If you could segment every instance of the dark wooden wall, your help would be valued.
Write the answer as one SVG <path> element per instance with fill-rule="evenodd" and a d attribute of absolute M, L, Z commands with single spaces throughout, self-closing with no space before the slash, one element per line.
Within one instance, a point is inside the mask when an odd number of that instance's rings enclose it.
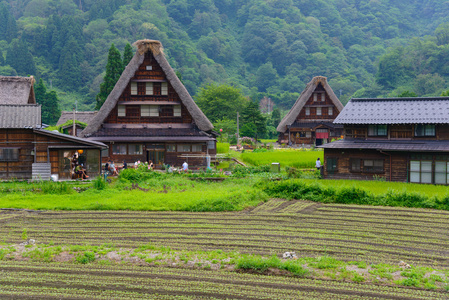
<path fill-rule="evenodd" d="M 335 119 L 340 112 L 331 100 L 328 94 L 325 92 L 323 87 L 322 87 L 320 83 L 317 87 L 316 92 L 324 92 L 325 94 L 325 102 L 318 101 L 314 101 L 313 92 L 312 94 L 298 115 L 296 120 L 300 122 L 307 122 L 307 120 Z M 321 115 L 316 115 L 316 107 L 321 107 L 322 113 Z M 328 112 L 329 107 L 332 107 L 333 111 L 332 115 L 329 115 Z M 310 115 L 306 115 L 306 109 L 308 106 L 310 109 Z M 320 100 L 320 96 L 318 96 L 318 100 Z"/>
<path fill-rule="evenodd" d="M 344 132 L 345 138 L 369 139 L 388 140 L 402 139 L 409 140 L 449 140 L 449 125 L 443 124 L 437 124 L 435 130 L 435 136 L 431 136 L 417 137 L 414 136 L 415 125 L 411 124 L 405 125 L 388 125 L 387 130 L 389 135 L 385 136 L 381 136 L 377 137 L 373 136 L 368 136 L 368 125 L 344 125 Z"/>
<path fill-rule="evenodd" d="M 388 181 L 390 180 L 390 155 L 391 157 L 391 163 L 392 167 L 391 174 L 391 181 L 408 182 L 408 175 L 407 171 L 409 153 L 393 152 L 383 154 L 376 150 L 334 149 L 324 149 L 324 172 L 325 178 L 332 179 L 352 179 L 373 180 L 375 175 Z M 351 159 L 380 159 L 384 161 L 384 172 L 353 172 L 350 168 Z M 327 158 L 337 158 L 337 172 L 331 172 L 327 171 Z"/>

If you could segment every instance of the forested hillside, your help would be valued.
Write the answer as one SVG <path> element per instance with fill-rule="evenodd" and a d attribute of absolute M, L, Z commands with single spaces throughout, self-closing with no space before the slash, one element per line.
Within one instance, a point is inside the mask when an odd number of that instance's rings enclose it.
<path fill-rule="evenodd" d="M 123 55 L 126 43 L 146 38 L 161 40 L 171 64 L 182 76 L 182 80 L 194 96 L 202 85 L 213 82 L 231 84 L 241 88 L 244 94 L 260 100 L 266 94 L 281 108 L 289 109 L 298 95 L 313 76 L 322 75 L 327 76 L 335 92 L 344 102 L 353 95 L 365 96 L 395 95 L 408 91 L 421 95 L 438 95 L 447 88 L 449 77 L 449 24 L 449 3 L 444 0 L 8 0 L 0 4 L 0 70 L 1 75 L 33 75 L 44 80 L 47 87 L 57 90 L 63 109 L 72 109 L 75 99 L 79 109 L 93 109 L 104 74 L 108 51 L 113 42 Z"/>

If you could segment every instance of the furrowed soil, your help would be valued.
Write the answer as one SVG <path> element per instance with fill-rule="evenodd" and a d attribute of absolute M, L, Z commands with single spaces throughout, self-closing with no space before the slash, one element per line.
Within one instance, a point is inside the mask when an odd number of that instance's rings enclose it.
<path fill-rule="evenodd" d="M 273 255 L 280 257 L 287 251 L 294 251 L 298 257 L 330 257 L 344 261 L 361 261 L 368 265 L 384 263 L 397 266 L 401 260 L 411 265 L 442 270 L 441 277 L 445 280 L 449 270 L 449 212 L 420 209 L 324 204 L 307 201 L 289 201 L 274 199 L 251 210 L 219 213 L 105 211 L 22 211 L 0 210 L 0 298 L 20 299 L 263 299 L 449 299 L 449 293 L 440 284 L 436 290 L 393 285 L 380 278 L 377 282 L 369 280 L 360 283 L 349 280 L 332 280 L 332 275 L 310 276 L 302 279 L 277 270 L 262 272 L 239 272 L 211 258 L 206 261 L 193 257 L 182 259 L 189 251 L 197 253 L 231 253 L 235 256 L 246 254 Z M 79 253 L 72 251 L 76 246 L 88 250 L 97 246 L 96 260 L 86 264 L 77 263 Z M 150 252 L 144 252 L 146 256 L 132 255 L 132 250 L 149 244 L 161 253 L 150 257 Z M 45 245 L 36 256 L 20 254 L 39 248 L 36 245 Z M 52 254 L 45 254 L 45 249 L 52 249 L 58 246 L 65 248 Z M 35 240 L 35 245 L 26 246 L 20 244 L 29 239 Z M 165 262 L 157 262 L 157 255 L 164 255 Z M 101 256 L 101 245 L 110 245 Z M 10 253 L 1 255 L 9 249 Z"/>

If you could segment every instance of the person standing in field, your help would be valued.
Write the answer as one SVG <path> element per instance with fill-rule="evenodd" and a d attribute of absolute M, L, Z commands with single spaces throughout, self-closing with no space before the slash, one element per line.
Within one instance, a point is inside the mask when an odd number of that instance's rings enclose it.
<path fill-rule="evenodd" d="M 182 168 L 184 172 L 187 172 L 188 168 L 188 165 L 186 161 L 182 164 Z"/>
<path fill-rule="evenodd" d="M 316 166 L 317 170 L 320 170 L 321 168 L 321 163 L 320 158 L 317 158 L 316 162 Z"/>

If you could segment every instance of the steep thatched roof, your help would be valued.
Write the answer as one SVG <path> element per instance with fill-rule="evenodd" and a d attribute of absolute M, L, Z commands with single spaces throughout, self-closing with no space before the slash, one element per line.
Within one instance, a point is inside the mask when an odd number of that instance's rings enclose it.
<path fill-rule="evenodd" d="M 138 40 L 133 45 L 138 47 L 136 53 L 123 72 L 115 86 L 97 114 L 92 120 L 90 124 L 81 132 L 81 136 L 88 136 L 99 130 L 104 121 L 116 105 L 119 98 L 138 69 L 141 64 L 143 63 L 146 52 L 151 51 L 152 53 L 164 72 L 168 80 L 179 96 L 182 102 L 189 112 L 199 129 L 205 131 L 209 131 L 213 129 L 213 125 L 199 108 L 194 101 L 171 67 L 164 55 L 162 45 L 159 41 L 151 40 Z"/>
<path fill-rule="evenodd" d="M 35 128 L 41 126 L 41 106 L 36 104 L 28 105 L 30 104 L 14 105 L 0 104 L 0 128 Z"/>
<path fill-rule="evenodd" d="M 76 120 L 84 123 L 89 124 L 93 118 L 97 113 L 97 111 L 77 111 L 75 114 L 75 118 Z M 59 119 L 56 125 L 58 126 L 63 124 L 67 122 L 69 120 L 73 120 L 73 111 L 62 111 L 61 117 Z"/>
<path fill-rule="evenodd" d="M 0 104 L 36 104 L 33 85 L 34 85 L 35 80 L 33 76 L 29 77 L 18 77 L 4 76 L 0 76 Z"/>
<path fill-rule="evenodd" d="M 309 99 L 312 94 L 316 89 L 319 84 L 321 84 L 335 106 L 341 112 L 343 108 L 343 105 L 334 93 L 332 89 L 327 82 L 327 78 L 322 76 L 315 77 L 309 82 L 304 90 L 296 101 L 292 108 L 289 112 L 283 119 L 277 127 L 277 131 L 282 133 L 286 132 L 288 126 L 293 124 L 304 106 Z"/>

